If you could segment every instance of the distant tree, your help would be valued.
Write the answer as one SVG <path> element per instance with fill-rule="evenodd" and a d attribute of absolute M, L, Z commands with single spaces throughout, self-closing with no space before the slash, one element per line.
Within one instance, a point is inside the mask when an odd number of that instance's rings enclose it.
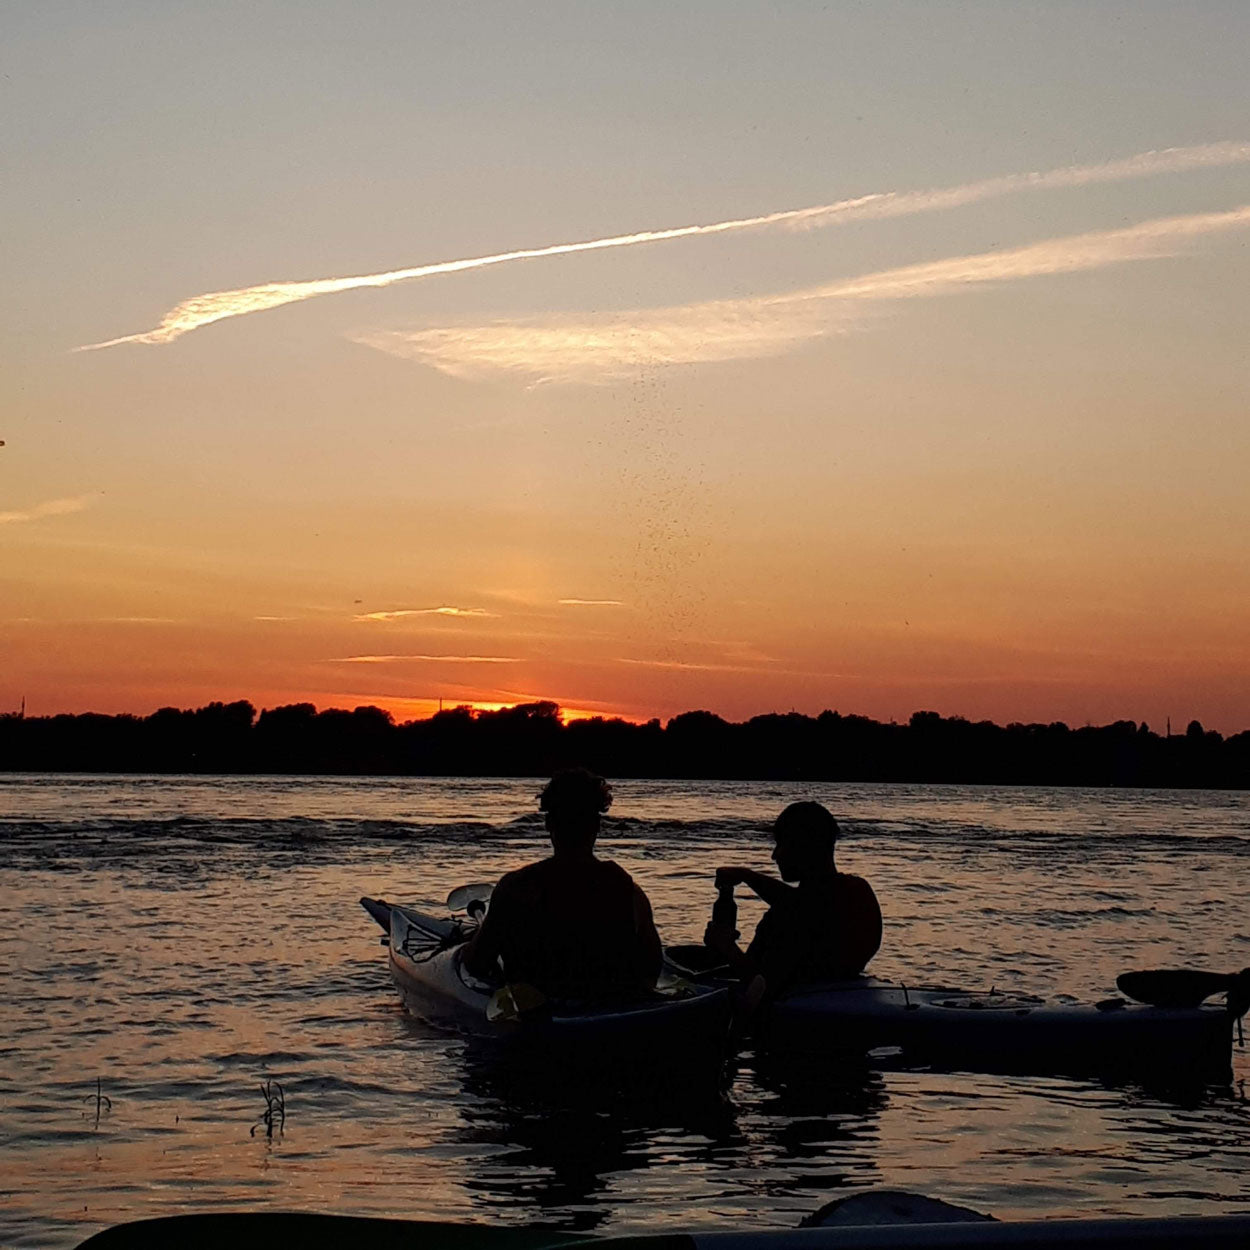
<path fill-rule="evenodd" d="M 489 712 L 458 707 L 397 726 L 387 711 L 370 705 L 319 710 L 311 703 L 288 704 L 260 712 L 244 699 L 187 710 L 167 706 L 146 717 L 88 714 L 45 717 L 0 716 L 0 768 L 41 770 L 541 775 L 571 764 L 583 764 L 609 776 L 730 777 L 1082 785 L 1203 786 L 1250 788 L 1250 730 L 1225 739 L 1194 720 L 1182 736 L 1163 738 L 1131 720 L 1072 729 L 1062 722 L 999 725 L 921 709 L 901 725 L 827 710 L 814 718 L 796 712 L 763 714 L 735 724 L 704 708 L 640 725 L 617 718 L 597 717 L 565 724 L 554 701 L 537 701 Z"/>

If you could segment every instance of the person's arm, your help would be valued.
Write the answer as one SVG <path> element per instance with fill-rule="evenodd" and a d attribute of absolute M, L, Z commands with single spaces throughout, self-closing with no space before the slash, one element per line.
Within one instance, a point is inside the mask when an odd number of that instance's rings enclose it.
<path fill-rule="evenodd" d="M 645 892 L 635 883 L 633 890 L 634 927 L 638 940 L 638 966 L 640 979 L 647 988 L 654 987 L 663 963 L 663 950 L 661 940 L 655 926 L 651 907 Z"/>
<path fill-rule="evenodd" d="M 731 972 L 741 980 L 735 1010 L 746 1015 L 753 1013 L 767 992 L 767 983 L 756 960 L 749 951 L 745 951 L 737 944 L 735 931 L 728 926 L 712 922 L 707 926 L 704 936 L 704 943 L 725 961 Z"/>
<path fill-rule="evenodd" d="M 793 897 L 793 888 L 777 878 L 746 868 L 728 866 L 717 869 L 715 878 L 718 889 L 725 885 L 744 884 L 769 906 L 784 904 Z"/>
<path fill-rule="evenodd" d="M 753 1010 L 769 991 L 787 985 L 796 958 L 801 952 L 795 948 L 789 911 L 796 899 L 796 890 L 773 879 L 752 874 L 774 885 L 782 884 L 782 891 L 774 894 L 778 901 L 760 920 L 753 939 L 745 951 L 738 947 L 733 930 L 725 925 L 709 924 L 704 937 L 705 944 L 723 957 L 743 984 L 739 1006 L 748 1011 Z M 751 883 L 742 876 L 736 876 L 734 882 Z M 743 874 L 751 870 L 731 870 Z"/>
<path fill-rule="evenodd" d="M 736 931 L 728 926 L 712 921 L 705 927 L 704 944 L 724 961 L 736 976 L 754 975 L 754 967 L 747 955 L 738 944 Z"/>
<path fill-rule="evenodd" d="M 465 947 L 461 964 L 467 972 L 481 980 L 490 980 L 499 977 L 501 956 L 503 952 L 503 934 L 510 890 L 505 884 L 506 878 L 501 880 L 492 895 L 488 910 L 477 931 Z"/>

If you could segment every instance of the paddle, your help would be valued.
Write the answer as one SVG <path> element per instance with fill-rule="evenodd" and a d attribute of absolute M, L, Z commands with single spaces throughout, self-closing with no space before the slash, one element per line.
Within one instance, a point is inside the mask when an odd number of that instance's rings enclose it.
<path fill-rule="evenodd" d="M 465 911 L 471 919 L 479 919 L 485 912 L 494 887 L 487 883 L 472 883 L 453 889 L 447 896 L 446 905 L 451 912 Z"/>
<path fill-rule="evenodd" d="M 1250 1006 L 1250 967 L 1238 973 L 1224 974 L 1190 969 L 1147 970 L 1124 973 L 1117 977 L 1116 986 L 1129 998 L 1150 1005 L 1169 1008 L 1195 1008 L 1214 994 L 1225 992 L 1229 995 L 1229 1010 L 1237 1016 L 1243 1015 Z"/>

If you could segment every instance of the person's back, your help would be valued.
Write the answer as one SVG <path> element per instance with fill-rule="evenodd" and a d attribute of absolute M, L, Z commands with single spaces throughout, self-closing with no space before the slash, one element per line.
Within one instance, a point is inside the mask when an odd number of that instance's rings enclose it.
<path fill-rule="evenodd" d="M 552 857 L 506 874 L 495 889 L 483 926 L 464 956 L 469 972 L 489 977 L 500 963 L 507 981 L 529 983 L 553 999 L 616 999 L 638 995 L 654 985 L 663 958 L 647 897 L 622 867 L 593 855 L 600 814 L 611 803 L 611 792 L 603 780 L 581 769 L 556 775 L 540 797 L 553 847 Z"/>
<path fill-rule="evenodd" d="M 870 884 L 862 877 L 833 871 L 829 876 L 801 884 L 776 899 L 758 925 L 746 953 L 775 993 L 794 984 L 846 979 L 858 976 L 881 945 L 882 921 L 879 905 Z"/>

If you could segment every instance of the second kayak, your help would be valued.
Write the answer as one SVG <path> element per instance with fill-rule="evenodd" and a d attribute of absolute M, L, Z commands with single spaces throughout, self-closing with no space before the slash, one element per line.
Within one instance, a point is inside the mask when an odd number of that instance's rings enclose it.
<path fill-rule="evenodd" d="M 798 988 L 773 1002 L 761 1022 L 763 1035 L 772 1043 L 810 1048 L 843 1048 L 864 1051 L 879 1047 L 898 1047 L 907 1060 L 982 1071 L 1011 1071 L 1131 1074 L 1153 1072 L 1191 1079 L 1224 1080 L 1230 1078 L 1233 1031 L 1237 1016 L 1222 1004 L 1175 1007 L 1148 1006 L 1113 997 L 1097 1003 L 1073 1005 L 1050 1003 L 1032 996 L 941 988 L 916 988 L 862 976 L 853 980 Z"/>

